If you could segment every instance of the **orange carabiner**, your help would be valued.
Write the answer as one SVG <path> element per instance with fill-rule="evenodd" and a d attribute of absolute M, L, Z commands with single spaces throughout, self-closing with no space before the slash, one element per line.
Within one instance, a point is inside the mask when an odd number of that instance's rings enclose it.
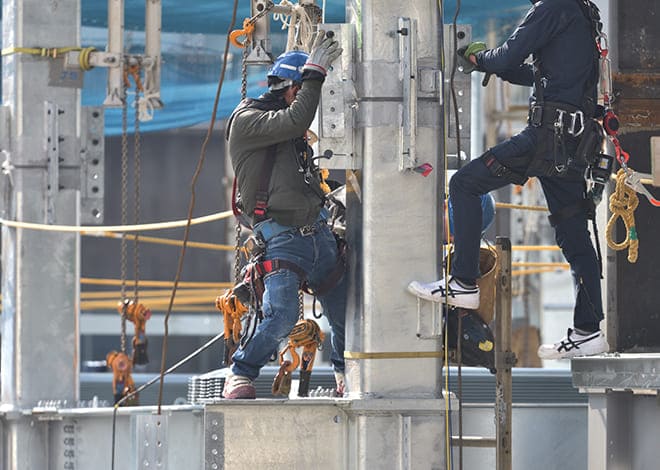
<path fill-rule="evenodd" d="M 246 44 L 250 41 L 250 37 L 254 31 L 255 27 L 253 22 L 248 18 L 246 18 L 243 23 L 243 29 L 240 29 L 232 31 L 229 36 L 230 42 L 235 46 L 241 48 L 245 48 Z M 246 35 L 246 40 L 242 43 L 238 41 L 238 37 Z"/>

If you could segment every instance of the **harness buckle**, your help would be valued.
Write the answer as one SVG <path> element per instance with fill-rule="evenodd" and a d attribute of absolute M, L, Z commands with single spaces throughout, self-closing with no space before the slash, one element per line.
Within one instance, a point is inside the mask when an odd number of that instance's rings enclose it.
<path fill-rule="evenodd" d="M 315 230 L 313 225 L 306 225 L 304 226 L 303 226 L 298 229 L 299 233 L 303 236 L 308 236 L 313 234 Z"/>
<path fill-rule="evenodd" d="M 582 111 L 579 110 L 570 114 L 571 120 L 570 126 L 567 131 L 571 135 L 575 137 L 580 136 L 583 132 L 585 128 L 584 121 L 584 116 Z M 579 122 L 579 130 L 576 131 L 576 126 Z"/>
<path fill-rule="evenodd" d="M 540 105 L 534 104 L 530 109 L 528 119 L 531 126 L 535 127 L 539 127 L 542 125 L 543 107 Z"/>

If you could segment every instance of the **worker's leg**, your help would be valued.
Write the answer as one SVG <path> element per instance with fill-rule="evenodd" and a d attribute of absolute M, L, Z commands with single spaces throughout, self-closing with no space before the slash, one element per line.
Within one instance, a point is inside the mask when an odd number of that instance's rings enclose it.
<path fill-rule="evenodd" d="M 592 332 L 599 329 L 599 323 L 603 318 L 600 276 L 600 268 L 597 257 L 587 225 L 588 220 L 586 211 L 579 211 L 577 214 L 559 221 L 555 226 L 555 234 L 557 243 L 570 265 L 575 285 L 576 299 L 574 313 L 574 327 L 586 332 Z M 585 195 L 585 182 L 581 180 L 566 180 L 554 177 L 540 177 L 550 213 L 556 214 L 565 208 L 581 204 Z"/>
<path fill-rule="evenodd" d="M 298 320 L 298 290 L 300 281 L 298 275 L 288 269 L 282 269 L 268 274 L 264 279 L 265 291 L 263 297 L 263 320 L 258 326 L 253 336 L 246 344 L 239 347 L 232 357 L 233 362 L 232 369 L 233 374 L 247 377 L 253 380 L 259 375 L 260 370 L 277 350 L 280 343 L 289 333 Z"/>
<path fill-rule="evenodd" d="M 450 180 L 449 191 L 453 209 L 453 234 L 454 246 L 453 255 L 450 261 L 452 280 L 443 279 L 429 283 L 414 281 L 409 284 L 408 290 L 418 296 L 433 301 L 446 301 L 451 305 L 475 310 L 479 305 L 479 292 L 475 282 L 479 277 L 479 253 L 482 225 L 481 195 L 513 183 L 521 184 L 525 182 L 524 172 L 531 156 L 531 151 L 534 141 L 524 132 L 494 147 L 479 158 L 462 167 Z"/>
<path fill-rule="evenodd" d="M 323 312 L 331 326 L 331 338 L 332 352 L 330 358 L 335 371 L 344 372 L 345 318 L 347 292 L 347 276 L 344 274 L 335 286 L 323 295 L 319 296 L 319 300 L 323 308 Z M 326 279 L 330 278 L 337 267 L 338 256 L 336 239 L 328 227 L 324 227 L 314 238 L 316 246 L 316 256 L 314 269 L 310 272 L 308 281 L 312 289 L 322 286 Z"/>
<path fill-rule="evenodd" d="M 556 241 L 570 265 L 575 285 L 574 328 L 569 328 L 565 337 L 555 343 L 546 343 L 539 346 L 538 355 L 544 359 L 559 359 L 598 354 L 609 351 L 609 346 L 603 333 L 599 328 L 599 324 L 603 317 L 600 280 L 600 268 L 587 226 L 587 212 L 583 210 L 571 215 L 567 210 L 564 217 L 559 217 L 554 226 Z M 586 186 L 583 180 L 568 180 L 555 177 L 541 177 L 540 179 L 550 211 L 554 215 L 561 214 L 562 209 L 573 207 L 582 203 Z"/>

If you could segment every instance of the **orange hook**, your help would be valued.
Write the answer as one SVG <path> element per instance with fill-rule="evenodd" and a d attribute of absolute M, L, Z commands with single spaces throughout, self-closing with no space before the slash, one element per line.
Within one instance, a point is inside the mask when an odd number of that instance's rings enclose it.
<path fill-rule="evenodd" d="M 243 29 L 234 30 L 230 34 L 229 38 L 232 44 L 237 47 L 241 48 L 245 48 L 248 42 L 250 42 L 250 38 L 253 33 L 255 28 L 254 23 L 250 18 L 246 18 L 243 23 Z M 241 36 L 246 36 L 245 42 L 239 42 L 237 38 Z"/>

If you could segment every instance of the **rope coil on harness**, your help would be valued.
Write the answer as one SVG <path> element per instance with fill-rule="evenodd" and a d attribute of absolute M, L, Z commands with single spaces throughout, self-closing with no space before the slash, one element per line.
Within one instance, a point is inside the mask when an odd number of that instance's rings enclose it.
<path fill-rule="evenodd" d="M 612 214 L 607 224 L 606 231 L 606 237 L 608 246 L 615 251 L 621 251 L 628 247 L 628 262 L 633 263 L 637 262 L 639 243 L 635 223 L 634 212 L 639 203 L 638 197 L 636 191 L 625 184 L 627 174 L 624 169 L 619 169 L 616 176 L 616 185 L 615 190 L 610 197 L 609 203 L 609 207 Z M 613 231 L 618 218 L 621 218 L 626 227 L 626 236 L 625 240 L 619 243 L 614 240 Z"/>

